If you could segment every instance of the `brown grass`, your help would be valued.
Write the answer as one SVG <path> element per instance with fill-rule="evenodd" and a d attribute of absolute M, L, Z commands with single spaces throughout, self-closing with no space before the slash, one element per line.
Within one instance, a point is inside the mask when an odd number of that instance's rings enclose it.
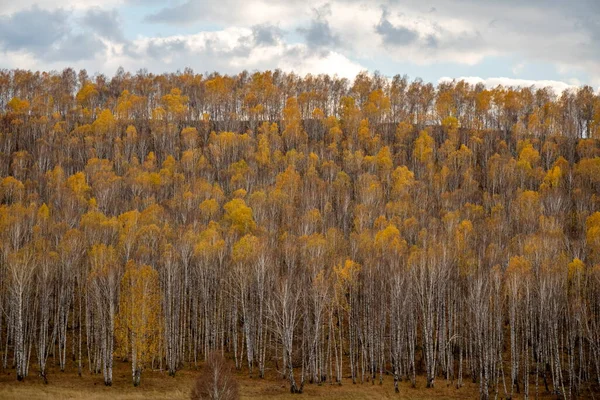
<path fill-rule="evenodd" d="M 113 387 L 104 387 L 102 375 L 92 375 L 86 370 L 81 378 L 73 371 L 61 372 L 56 369 L 50 369 L 48 376 L 49 384 L 44 384 L 33 368 L 24 382 L 17 382 L 14 370 L 0 370 L 0 399 L 25 399 L 29 400 L 46 399 L 142 399 L 146 400 L 159 399 L 189 399 L 191 390 L 200 370 L 187 369 L 177 372 L 176 377 L 170 377 L 165 371 L 143 371 L 140 387 L 132 387 L 130 363 L 117 362 L 115 366 Z M 418 379 L 417 388 L 412 388 L 409 382 L 401 382 L 399 395 L 394 393 L 392 376 L 385 376 L 383 385 L 367 383 L 353 385 L 350 380 L 345 380 L 341 386 L 336 384 L 306 384 L 302 395 L 290 394 L 287 381 L 280 379 L 273 373 L 266 379 L 251 378 L 243 372 L 236 375 L 240 385 L 240 394 L 242 399 L 295 399 L 306 398 L 329 399 L 415 399 L 469 399 L 478 398 L 478 386 L 467 379 L 464 387 L 457 389 L 443 380 L 437 380 L 435 389 L 426 389 L 424 378 Z"/>

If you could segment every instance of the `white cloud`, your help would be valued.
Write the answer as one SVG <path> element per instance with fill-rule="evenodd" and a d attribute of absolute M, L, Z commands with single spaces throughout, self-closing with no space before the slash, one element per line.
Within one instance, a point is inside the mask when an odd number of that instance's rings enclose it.
<path fill-rule="evenodd" d="M 428 79 L 436 79 L 435 70 L 441 71 L 450 64 L 454 71 L 466 65 L 464 75 L 490 76 L 490 57 L 496 57 L 502 64 L 493 75 L 520 75 L 525 65 L 542 65 L 541 71 L 557 81 L 549 82 L 554 87 L 578 82 L 600 85 L 600 26 L 596 22 L 600 7 L 591 0 L 578 2 L 505 0 L 501 2 L 483 2 L 476 0 L 368 0 L 291 0 L 283 2 L 264 0 L 222 0 L 218 2 L 187 0 L 96 0 L 76 1 L 24 0 L 19 2 L 0 0 L 0 25 L 18 11 L 29 10 L 35 5 L 42 10 L 61 10 L 68 14 L 66 31 L 75 39 L 82 32 L 91 32 L 94 26 L 79 21 L 92 8 L 94 16 L 101 17 L 94 32 L 104 45 L 101 58 L 88 56 L 87 63 L 77 61 L 77 54 L 85 52 L 86 45 L 75 48 L 56 46 L 40 46 L 59 49 L 49 57 L 42 57 L 30 48 L 4 47 L 0 67 L 23 67 L 7 57 L 31 58 L 28 65 L 45 70 L 61 65 L 82 66 L 111 74 L 120 65 L 129 70 L 144 67 L 156 72 L 164 72 L 187 66 L 204 71 L 238 72 L 242 69 L 278 68 L 315 73 L 327 71 L 349 76 L 361 68 L 356 60 L 369 60 L 369 67 L 382 70 L 396 63 L 407 64 L 412 71 L 396 71 L 415 74 L 416 66 L 428 66 Z M 252 30 L 258 26 L 278 28 L 275 32 Z M 114 26 L 104 29 L 111 20 Z"/>
<path fill-rule="evenodd" d="M 356 63 L 351 61 L 342 54 L 332 51 L 324 57 L 310 55 L 306 58 L 294 61 L 290 60 L 282 60 L 278 67 L 285 71 L 293 71 L 299 74 L 304 75 L 309 73 L 314 74 L 322 74 L 337 75 L 344 78 L 354 79 L 359 72 L 365 68 Z"/>
<path fill-rule="evenodd" d="M 513 74 L 518 75 L 521 73 L 525 66 L 525 63 L 518 63 L 517 65 L 513 66 L 512 70 Z"/>
<path fill-rule="evenodd" d="M 410 6 L 393 7 L 389 4 L 384 7 L 369 2 L 369 6 L 359 2 L 348 4 L 333 2 L 331 8 L 333 17 L 329 21 L 330 26 L 339 37 L 346 54 L 352 54 L 362 58 L 380 58 L 384 55 L 398 62 L 409 62 L 419 65 L 427 65 L 450 62 L 459 64 L 474 65 L 480 62 L 487 56 L 499 54 L 493 48 L 486 46 L 483 38 L 475 26 L 470 21 L 452 16 L 432 15 Z"/>
<path fill-rule="evenodd" d="M 27 9 L 36 6 L 43 9 L 51 10 L 60 8 L 70 10 L 85 10 L 98 7 L 101 7 L 109 9 L 126 3 L 122 0 L 61 0 L 59 3 L 55 0 L 22 0 L 18 1 L 10 0 L 0 0 L 0 15 L 9 15 L 15 12 Z"/>
<path fill-rule="evenodd" d="M 223 0 L 216 2 L 208 2 L 193 0 L 187 0 L 173 5 L 169 4 L 157 11 L 146 16 L 146 22 L 166 24 L 177 26 L 186 25 L 191 26 L 195 24 L 208 21 L 212 24 L 246 26 L 259 24 L 279 22 L 284 26 L 296 25 L 299 21 L 309 19 L 313 9 L 318 3 L 313 1 L 291 0 L 283 2 L 276 2 L 265 0 Z"/>
<path fill-rule="evenodd" d="M 108 42 L 106 52 L 103 56 L 104 61 L 99 66 L 99 72 L 112 74 L 120 65 L 131 72 L 144 67 L 154 72 L 181 70 L 188 66 L 201 72 L 238 73 L 242 70 L 261 70 L 278 68 L 288 72 L 293 72 L 303 75 L 324 73 L 353 79 L 364 68 L 336 51 L 314 51 L 304 44 L 288 44 L 281 40 L 277 40 L 270 44 L 256 44 L 252 30 L 247 28 L 229 28 L 224 30 L 186 35 L 177 35 L 161 38 L 141 37 L 126 46 Z"/>
<path fill-rule="evenodd" d="M 548 87 L 552 89 L 556 94 L 559 94 L 566 90 L 575 88 L 578 86 L 561 81 L 553 80 L 532 80 L 503 77 L 497 77 L 485 78 L 470 76 L 468 77 L 460 77 L 455 79 L 448 77 L 443 77 L 438 80 L 438 83 L 445 82 L 450 82 L 454 80 L 459 81 L 464 81 L 470 84 L 475 85 L 481 83 L 490 89 L 500 85 L 507 87 L 533 87 L 537 89 L 540 89 Z"/>

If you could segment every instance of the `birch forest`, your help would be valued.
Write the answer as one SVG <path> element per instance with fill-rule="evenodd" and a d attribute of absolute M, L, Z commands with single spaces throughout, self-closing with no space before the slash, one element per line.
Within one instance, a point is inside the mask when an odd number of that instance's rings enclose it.
<path fill-rule="evenodd" d="M 477 382 L 480 398 L 550 395 L 567 399 L 600 391 L 600 97 L 588 86 L 556 93 L 549 89 L 482 86 L 454 80 L 433 85 L 417 79 L 361 73 L 353 81 L 325 75 L 300 76 L 280 71 L 199 74 L 190 70 L 169 74 L 119 71 L 112 77 L 67 69 L 59 72 L 0 70 L 0 366 L 20 379 L 60 380 L 60 373 L 48 374 L 50 368 L 94 375 L 110 387 L 115 363 L 130 362 L 132 385 L 144 385 L 143 370 L 161 370 L 171 375 L 201 365 L 209 355 L 219 351 L 240 371 L 256 378 L 284 380 L 292 393 L 301 393 L 306 385 L 369 384 L 412 382 L 423 376 L 427 387 Z"/>

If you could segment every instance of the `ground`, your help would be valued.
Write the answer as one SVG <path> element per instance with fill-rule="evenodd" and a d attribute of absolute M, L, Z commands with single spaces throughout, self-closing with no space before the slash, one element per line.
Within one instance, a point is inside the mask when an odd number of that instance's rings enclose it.
<path fill-rule="evenodd" d="M 130 363 L 117 362 L 115 366 L 113 387 L 105 387 L 102 376 L 91 374 L 86 370 L 81 378 L 73 371 L 61 372 L 52 368 L 48 375 L 49 384 L 44 384 L 32 367 L 30 375 L 24 382 L 16 382 L 14 369 L 0 370 L 0 399 L 25 399 L 29 400 L 46 399 L 109 399 L 113 400 L 124 399 L 188 399 L 196 376 L 201 372 L 191 369 L 178 371 L 175 377 L 168 376 L 165 372 L 144 370 L 140 387 L 132 387 Z M 464 387 L 457 389 L 443 380 L 438 381 L 435 389 L 426 389 L 424 379 L 419 378 L 417 388 L 412 388 L 408 382 L 401 382 L 400 394 L 394 393 L 392 376 L 386 376 L 382 385 L 369 383 L 353 385 L 350 380 L 345 380 L 341 386 L 336 384 L 311 385 L 307 384 L 302 395 L 290 395 L 287 382 L 273 375 L 266 379 L 250 378 L 245 372 L 236 373 L 240 388 L 241 399 L 294 399 L 309 398 L 332 399 L 470 399 L 478 397 L 477 385 L 467 380 Z"/>

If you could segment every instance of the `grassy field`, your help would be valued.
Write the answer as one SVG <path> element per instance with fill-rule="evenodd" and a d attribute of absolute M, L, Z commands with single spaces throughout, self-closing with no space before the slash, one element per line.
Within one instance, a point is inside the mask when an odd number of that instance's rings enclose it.
<path fill-rule="evenodd" d="M 102 375 L 92 375 L 86 372 L 81 378 L 74 372 L 62 372 L 50 369 L 48 377 L 49 383 L 45 385 L 32 368 L 30 376 L 23 382 L 16 382 L 14 370 L 0 370 L 0 399 L 26 399 L 30 400 L 45 399 L 142 399 L 146 400 L 159 399 L 188 399 L 196 376 L 201 371 L 187 370 L 179 371 L 175 377 L 169 377 L 166 373 L 157 371 L 144 371 L 140 388 L 136 388 L 131 385 L 130 364 L 120 362 L 115 364 L 114 383 L 112 387 L 104 387 Z M 267 379 L 250 378 L 246 374 L 238 373 L 237 378 L 240 385 L 241 399 L 296 399 L 301 398 L 338 399 L 470 399 L 478 397 L 477 385 L 467 380 L 464 387 L 456 389 L 443 380 L 437 381 L 437 387 L 433 389 L 426 389 L 424 379 L 419 380 L 416 388 L 412 388 L 408 382 L 401 382 L 400 394 L 394 393 L 392 376 L 386 376 L 382 385 L 369 383 L 353 385 L 349 379 L 341 385 L 306 385 L 303 395 L 290 395 L 287 382 L 274 376 Z"/>

